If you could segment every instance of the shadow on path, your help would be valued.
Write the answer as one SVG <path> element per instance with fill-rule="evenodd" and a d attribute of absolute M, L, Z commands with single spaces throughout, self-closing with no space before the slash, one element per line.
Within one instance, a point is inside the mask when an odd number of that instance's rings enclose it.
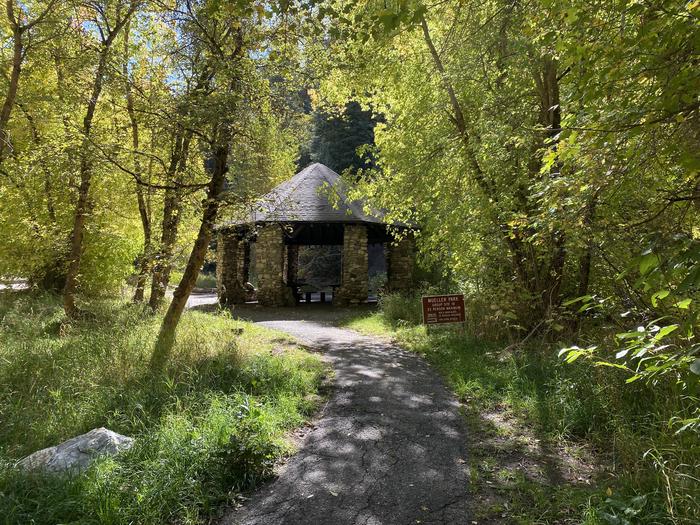
<path fill-rule="evenodd" d="M 257 491 L 242 509 L 230 512 L 222 522 L 226 524 L 338 524 L 431 524 L 468 523 L 468 485 L 466 428 L 458 404 L 435 372 L 420 358 L 388 343 L 322 324 L 316 321 L 276 320 L 260 322 L 265 326 L 287 332 L 324 355 L 335 371 L 335 390 L 313 430 L 306 436 L 299 452 L 285 465 L 278 479 Z M 267 310 L 267 316 L 278 317 Z"/>

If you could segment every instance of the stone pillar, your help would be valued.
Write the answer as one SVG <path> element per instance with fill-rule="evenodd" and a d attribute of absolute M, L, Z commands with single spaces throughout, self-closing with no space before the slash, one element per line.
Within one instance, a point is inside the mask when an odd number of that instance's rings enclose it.
<path fill-rule="evenodd" d="M 400 292 L 410 290 L 413 286 L 413 275 L 415 260 L 415 243 L 413 237 L 409 235 L 400 239 L 388 244 L 387 249 L 387 285 L 390 292 Z"/>
<path fill-rule="evenodd" d="M 367 228 L 363 225 L 346 224 L 344 228 L 344 241 L 342 253 L 341 285 L 338 289 L 333 300 L 335 304 L 341 305 L 365 303 L 368 296 L 368 253 Z"/>
<path fill-rule="evenodd" d="M 245 260 L 247 243 L 240 235 L 234 232 L 222 232 L 218 234 L 217 249 L 217 291 L 220 304 L 240 304 L 245 302 L 246 294 L 244 284 L 247 280 L 246 264 Z"/>
<path fill-rule="evenodd" d="M 256 242 L 255 267 L 258 280 L 258 290 L 257 294 L 259 303 L 266 306 L 284 306 L 293 305 L 294 301 L 291 290 L 285 283 L 284 276 L 286 253 L 282 229 L 278 224 L 271 224 L 264 227 L 259 231 Z"/>

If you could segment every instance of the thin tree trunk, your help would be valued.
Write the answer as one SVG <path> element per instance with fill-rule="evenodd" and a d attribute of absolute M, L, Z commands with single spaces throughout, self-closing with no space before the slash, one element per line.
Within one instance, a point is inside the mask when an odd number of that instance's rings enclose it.
<path fill-rule="evenodd" d="M 150 266 L 151 250 L 151 220 L 141 184 L 137 181 L 135 185 L 135 190 L 144 239 L 144 247 L 138 261 L 138 267 L 139 271 L 133 298 L 133 302 L 142 302 L 144 297 L 144 289 Z M 129 74 L 128 62 L 130 57 L 129 49 L 130 25 L 127 21 L 124 30 L 124 51 L 123 74 L 125 82 L 126 106 L 130 122 L 133 154 L 133 171 L 141 178 L 141 165 L 138 153 L 139 145 L 139 129 L 134 106 L 134 101 Z"/>
<path fill-rule="evenodd" d="M 13 106 L 17 95 L 24 54 L 23 34 L 24 28 L 20 25 L 19 21 L 15 19 L 14 12 L 13 0 L 7 0 L 6 7 L 7 17 L 11 25 L 13 38 L 13 51 L 12 66 L 8 89 L 4 102 L 0 111 L 0 163 L 4 159 L 6 148 L 10 147 L 10 139 L 8 131 L 8 126 Z"/>
<path fill-rule="evenodd" d="M 587 230 L 588 238 L 584 252 L 579 259 L 579 279 L 577 291 L 578 298 L 588 294 L 592 262 L 592 254 L 594 246 L 593 234 L 591 230 L 594 219 L 599 196 L 602 188 L 598 188 L 596 192 L 591 197 L 586 206 L 583 219 L 584 226 Z"/>
<path fill-rule="evenodd" d="M 31 21 L 22 22 L 22 16 L 23 12 L 21 7 L 15 15 L 14 0 L 6 0 L 6 16 L 12 32 L 13 44 L 12 66 L 7 93 L 0 112 L 0 164 L 4 158 L 6 147 L 10 147 L 10 140 L 8 130 L 8 126 L 13 106 L 16 100 L 24 57 L 26 50 L 24 39 L 24 34 L 28 32 L 36 25 L 42 22 L 59 0 L 51 0 L 42 12 Z"/>
<path fill-rule="evenodd" d="M 473 151 L 472 140 L 462 106 L 457 97 L 456 92 L 448 76 L 441 58 L 433 42 L 426 19 L 422 15 L 421 25 L 425 42 L 448 95 L 452 112 L 450 119 L 455 127 L 463 143 L 468 163 L 471 169 L 471 173 L 479 189 L 497 206 L 499 201 L 498 194 L 482 169 L 476 156 Z M 493 219 L 501 232 L 505 241 L 513 256 L 512 259 L 516 269 L 516 273 L 526 289 L 530 289 L 533 284 L 527 266 L 522 243 L 513 233 L 509 227 L 501 221 L 497 210 L 495 210 Z"/>
<path fill-rule="evenodd" d="M 119 20 L 103 42 L 100 50 L 98 64 L 93 82 L 91 96 L 87 105 L 82 128 L 83 140 L 81 145 L 80 160 L 80 182 L 74 217 L 74 222 L 69 244 L 68 267 L 63 294 L 64 311 L 68 317 L 75 317 L 78 313 L 75 302 L 75 298 L 79 282 L 86 218 L 89 211 L 89 195 L 91 183 L 93 164 L 89 151 L 90 137 L 96 108 L 102 90 L 110 49 L 116 37 L 135 10 L 137 5 L 136 0 L 132 0 L 129 10 L 124 17 Z"/>
<path fill-rule="evenodd" d="M 65 312 L 70 317 L 74 317 L 77 313 L 75 302 L 75 296 L 78 286 L 80 266 L 82 255 L 86 216 L 89 210 L 89 195 L 92 173 L 92 160 L 89 155 L 89 142 L 96 106 L 102 90 L 109 48 L 104 46 L 100 53 L 98 66 L 93 83 L 92 94 L 87 106 L 82 132 L 84 137 L 81 149 L 80 172 L 80 183 L 74 218 L 74 223 L 71 235 L 68 270 L 63 295 Z"/>
<path fill-rule="evenodd" d="M 540 100 L 540 111 L 539 120 L 541 125 L 546 129 L 545 142 L 538 147 L 544 146 L 556 150 L 561 130 L 561 113 L 559 87 L 559 81 L 557 76 L 558 66 L 557 61 L 550 57 L 545 57 L 542 61 L 542 68 L 533 72 L 534 81 Z M 566 233 L 562 230 L 556 230 L 551 236 L 551 256 L 540 273 L 546 277 L 546 281 L 540 288 L 542 302 L 543 314 L 561 303 L 561 287 L 563 280 L 563 272 L 566 259 Z M 557 161 L 553 165 L 548 175 L 552 178 L 558 178 L 561 174 L 561 163 Z"/>
<path fill-rule="evenodd" d="M 176 243 L 180 219 L 181 205 L 181 195 L 179 190 L 175 188 L 168 188 L 165 194 L 161 237 L 159 250 L 155 257 L 152 273 L 151 292 L 148 305 L 155 311 L 163 301 L 169 282 L 172 265 L 172 260 Z M 168 171 L 167 180 L 175 186 L 181 182 L 181 176 L 186 166 L 192 133 L 180 127 L 177 133 Z"/>
<path fill-rule="evenodd" d="M 216 163 L 207 191 L 207 196 L 200 228 L 182 278 L 174 293 L 173 297 L 161 326 L 150 363 L 151 370 L 156 373 L 162 372 L 171 354 L 175 341 L 176 329 L 205 258 L 211 239 L 213 227 L 218 213 L 220 195 L 223 189 L 227 167 L 227 159 L 230 147 L 230 134 L 226 132 L 221 144 L 217 148 L 215 152 Z"/>

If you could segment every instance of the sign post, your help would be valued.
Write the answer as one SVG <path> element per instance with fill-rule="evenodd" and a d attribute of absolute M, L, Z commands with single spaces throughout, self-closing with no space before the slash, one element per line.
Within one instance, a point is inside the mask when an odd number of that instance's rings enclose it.
<path fill-rule="evenodd" d="M 464 294 L 449 294 L 446 295 L 422 296 L 422 302 L 423 322 L 428 328 L 433 325 L 451 323 L 460 323 L 462 331 L 464 331 L 465 313 Z"/>

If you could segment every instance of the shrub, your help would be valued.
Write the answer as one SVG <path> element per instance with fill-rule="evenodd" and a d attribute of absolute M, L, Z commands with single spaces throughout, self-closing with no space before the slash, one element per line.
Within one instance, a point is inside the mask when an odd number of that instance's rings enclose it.
<path fill-rule="evenodd" d="M 200 273 L 197 278 L 195 286 L 198 288 L 209 289 L 217 287 L 216 275 L 212 274 L 204 273 Z"/>
<path fill-rule="evenodd" d="M 404 325 L 413 325 L 420 324 L 422 320 L 421 293 L 417 292 L 411 293 L 389 293 L 381 296 L 379 300 L 379 306 L 386 321 L 393 326 Z"/>

